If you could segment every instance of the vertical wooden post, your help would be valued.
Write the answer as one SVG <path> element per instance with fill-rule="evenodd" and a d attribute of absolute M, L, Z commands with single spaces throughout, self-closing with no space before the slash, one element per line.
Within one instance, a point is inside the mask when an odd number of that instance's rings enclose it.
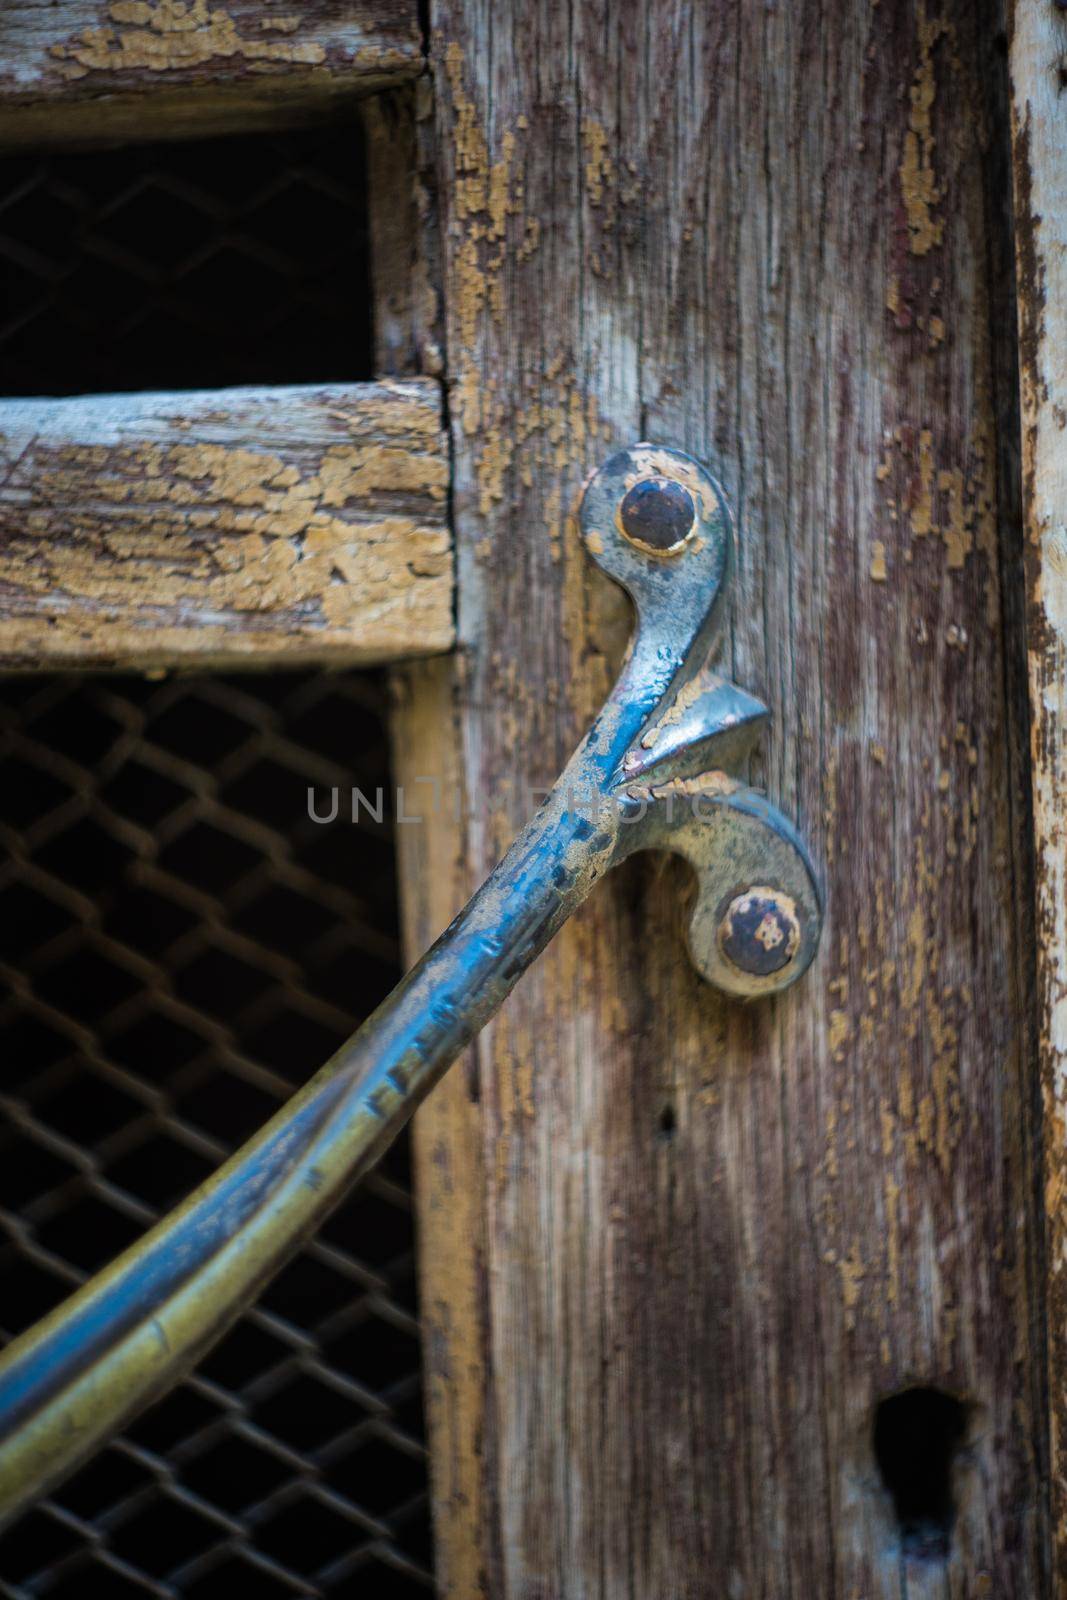
<path fill-rule="evenodd" d="M 479 1061 L 477 1044 L 453 1069 L 417 1115 L 414 1125 L 425 1391 L 431 1426 L 431 1476 L 441 1593 L 472 1596 L 486 1592 L 488 1489 L 485 1477 L 488 1442 L 484 1411 L 488 1387 L 484 1363 L 486 1254 L 482 1128 L 476 1113 Z M 467 898 L 471 876 L 465 840 L 465 794 L 457 685 L 459 676 L 454 658 L 442 658 L 428 665 L 417 662 L 394 672 L 394 703 L 391 721 L 395 777 L 405 792 L 405 814 L 420 819 L 399 826 L 398 841 L 405 948 L 411 960 L 428 947 Z"/>
<path fill-rule="evenodd" d="M 1025 521 L 1038 939 L 1038 1023 L 1044 1130 L 1051 1446 L 1052 1522 L 1057 1593 L 1067 1586 L 1067 1003 L 1067 867 L 1063 839 L 1067 783 L 1067 438 L 1067 86 L 1067 13 L 1050 1 L 1019 0 L 1013 5 L 1010 59 L 1022 429 L 1023 507 Z"/>
<path fill-rule="evenodd" d="M 455 1066 L 416 1117 L 413 1133 L 417 1186 L 425 1391 L 432 1429 L 431 1476 L 443 1593 L 478 1595 L 488 1570 L 484 1544 L 486 1530 L 483 1329 L 486 1252 L 481 1127 L 470 1106 L 478 1085 L 477 1047 Z M 396 825 L 404 948 L 409 963 L 424 952 L 478 885 L 465 837 L 468 812 L 460 701 L 464 673 L 462 654 L 400 664 L 390 672 L 392 765 L 407 821 Z M 376 369 L 390 374 L 441 373 L 438 231 L 433 166 L 430 80 L 424 77 L 414 86 L 363 102 L 375 296 Z"/>
<path fill-rule="evenodd" d="M 775 721 L 756 775 L 801 822 L 825 867 L 830 921 L 818 970 L 782 1001 L 744 1009 L 704 990 L 681 949 L 684 874 L 638 862 L 603 886 L 520 986 L 463 1067 L 419 1115 L 423 1289 L 442 1592 L 497 1600 L 756 1597 L 1045 1594 L 1034 1134 L 1026 1030 L 1026 853 L 1018 742 L 1025 700 L 1012 587 L 1016 494 L 1010 466 L 1012 374 L 1003 56 L 988 20 L 965 2 L 800 4 L 438 0 L 432 14 L 463 672 L 436 725 L 469 805 L 466 825 L 422 846 L 456 870 L 425 931 L 488 869 L 603 697 L 626 632 L 622 603 L 582 561 L 569 517 L 583 476 L 610 448 L 644 437 L 690 449 L 726 482 L 741 523 L 741 557 L 728 666 L 772 704 Z M 913 1384 L 936 1386 L 965 1403 L 969 1443 L 955 1458 L 947 1558 L 913 1562 L 871 1449 L 878 1400 Z"/>

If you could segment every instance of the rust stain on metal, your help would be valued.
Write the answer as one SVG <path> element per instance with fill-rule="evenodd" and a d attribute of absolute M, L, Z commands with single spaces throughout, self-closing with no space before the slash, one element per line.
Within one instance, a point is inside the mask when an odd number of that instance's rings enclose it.
<path fill-rule="evenodd" d="M 740 970 L 751 975 L 764 976 L 783 970 L 794 957 L 800 944 L 800 928 L 796 904 L 791 898 L 770 887 L 754 886 L 735 896 L 726 909 L 719 927 L 719 941 L 724 954 Z"/>

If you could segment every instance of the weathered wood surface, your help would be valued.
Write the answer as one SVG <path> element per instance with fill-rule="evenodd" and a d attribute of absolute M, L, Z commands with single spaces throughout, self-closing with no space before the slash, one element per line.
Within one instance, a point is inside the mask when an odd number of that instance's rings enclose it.
<path fill-rule="evenodd" d="M 429 77 L 421 78 L 418 84 L 367 99 L 360 104 L 366 149 L 368 209 L 374 302 L 375 370 L 378 375 L 439 374 L 442 367 L 437 280 L 439 274 L 433 201 L 432 138 L 433 95 Z"/>
<path fill-rule="evenodd" d="M 414 1121 L 414 1144 L 419 1177 L 418 1242 L 421 1263 L 424 1389 L 432 1419 L 431 1458 L 441 1595 L 481 1594 L 486 1509 L 482 1494 L 472 1491 L 484 1450 L 485 1352 L 482 1340 L 470 1335 L 483 1321 L 486 1267 L 485 1144 L 479 1119 L 471 1115 L 471 1100 L 478 1094 L 479 1058 L 476 1048 L 455 1064 Z M 405 793 L 405 814 L 420 819 L 397 828 L 397 845 L 405 960 L 414 963 L 446 926 L 470 893 L 470 870 L 464 817 L 467 812 L 458 689 L 462 674 L 455 656 L 411 663 L 393 673 L 391 731 L 394 777 Z"/>
<path fill-rule="evenodd" d="M 0 666 L 146 669 L 179 666 L 258 667 L 277 663 L 366 664 L 447 650 L 453 642 L 451 542 L 446 520 L 447 461 L 441 429 L 439 387 L 424 379 L 313 388 L 247 389 L 0 403 Z"/>
<path fill-rule="evenodd" d="M 1052 1521 L 1057 1592 L 1067 1592 L 1067 857 L 1064 832 L 1067 789 L 1067 93 L 1067 12 L 1036 0 L 1017 0 L 1013 8 L 1010 55 L 1021 392 L 1023 512 L 1025 516 L 1032 758 L 1038 933 L 1038 1025 L 1044 1128 L 1051 1430 Z"/>
<path fill-rule="evenodd" d="M 313 115 L 335 114 L 354 93 L 370 92 L 420 72 L 423 60 L 416 0 L 302 0 L 289 6 L 258 0 L 48 0 L 6 0 L 0 11 L 0 145 L 53 143 L 77 140 L 170 138 L 268 126 Z"/>
<path fill-rule="evenodd" d="M 756 775 L 799 821 L 825 868 L 829 924 L 817 969 L 786 999 L 745 1010 L 702 989 L 682 949 L 682 871 L 641 861 L 605 885 L 555 942 L 417 1123 L 426 1360 L 443 1593 L 499 1600 L 953 1596 L 1047 1595 L 1036 1109 L 1025 1015 L 1029 965 L 1025 729 L 1013 421 L 1006 67 L 996 17 L 966 3 L 741 4 L 438 0 L 433 11 L 462 651 L 455 712 L 468 821 L 448 828 L 454 901 L 488 869 L 603 698 L 627 632 L 623 604 L 582 560 L 570 517 L 582 476 L 613 446 L 643 437 L 689 448 L 722 476 L 740 517 L 742 556 L 727 655 L 731 676 L 768 697 L 775 721 Z M 871 1453 L 872 1413 L 879 1399 L 914 1383 L 938 1385 L 970 1405 L 949 1560 L 909 1561 Z M 441 900 L 416 923 L 427 934 L 455 908 Z"/>

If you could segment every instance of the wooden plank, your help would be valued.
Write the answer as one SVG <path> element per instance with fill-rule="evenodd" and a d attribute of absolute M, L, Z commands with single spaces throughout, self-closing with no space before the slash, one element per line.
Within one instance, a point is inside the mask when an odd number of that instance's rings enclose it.
<path fill-rule="evenodd" d="M 0 144 L 49 144 L 83 140 L 173 138 L 280 125 L 314 116 L 337 115 L 354 94 L 368 93 L 418 74 L 424 64 L 416 0 L 305 0 L 283 7 L 260 0 L 63 0 L 6 0 L 0 15 Z"/>
<path fill-rule="evenodd" d="M 1067 857 L 1064 852 L 1065 796 L 1067 792 L 1067 296 L 1067 97 L 1064 92 L 1067 57 L 1067 12 L 1037 0 L 1017 0 L 1013 7 L 1010 53 L 1022 436 L 1022 477 L 1026 548 L 1032 770 L 1038 940 L 1038 1014 L 1040 1074 L 1044 1111 L 1046 1242 L 1053 1549 L 1056 1593 L 1067 1590 Z"/>
<path fill-rule="evenodd" d="M 470 1335 L 483 1324 L 486 1262 L 483 1131 L 469 1108 L 477 1091 L 479 1060 L 476 1045 L 449 1073 L 416 1114 L 413 1136 L 419 1194 L 417 1239 L 423 1291 L 421 1299 L 425 1402 L 434 1422 L 430 1463 L 435 1525 L 447 1568 L 439 1592 L 472 1596 L 481 1592 L 486 1505 L 481 1478 L 485 1456 L 483 1339 Z M 470 875 L 464 820 L 468 804 L 464 786 L 456 656 L 412 663 L 394 671 L 391 731 L 394 776 L 405 795 L 404 815 L 414 819 L 396 830 L 405 956 L 413 963 L 445 928 L 463 904 Z"/>
<path fill-rule="evenodd" d="M 0 667 L 68 666 L 125 669 L 372 663 L 447 650 L 453 641 L 451 550 L 445 511 L 447 475 L 438 386 L 427 379 L 304 388 L 253 389 L 3 402 L 0 413 Z"/>
<path fill-rule="evenodd" d="M 1023 795 L 1025 682 L 1018 622 L 1005 63 L 994 22 L 966 1 L 714 6 L 680 0 L 513 4 L 436 0 L 434 28 L 460 611 L 459 747 L 470 814 L 453 847 L 465 890 L 488 869 L 601 702 L 628 631 L 623 603 L 581 559 L 570 518 L 582 476 L 612 447 L 642 437 L 689 448 L 723 478 L 740 517 L 742 555 L 727 656 L 733 678 L 767 696 L 775 721 L 754 775 L 798 820 L 825 867 L 829 926 L 817 969 L 781 1001 L 744 1009 L 702 989 L 682 948 L 681 871 L 640 860 L 605 884 L 520 985 L 417 1140 L 420 1207 L 449 1247 L 422 1251 L 422 1291 L 443 1594 L 607 1600 L 707 1596 L 1047 1596 L 1036 1120 L 1024 1010 L 1030 958 Z M 917 1383 L 961 1401 L 966 1445 L 952 1462 L 953 1526 L 912 1527 L 908 1544 L 871 1449 L 877 1402 Z M 933 1453 L 920 1446 L 904 1463 L 918 1477 Z"/>
<path fill-rule="evenodd" d="M 375 371 L 380 375 L 440 374 L 442 366 L 437 288 L 438 271 L 432 171 L 432 94 L 428 78 L 418 84 L 365 100 L 361 107 L 366 150 L 368 210 L 374 301 Z"/>

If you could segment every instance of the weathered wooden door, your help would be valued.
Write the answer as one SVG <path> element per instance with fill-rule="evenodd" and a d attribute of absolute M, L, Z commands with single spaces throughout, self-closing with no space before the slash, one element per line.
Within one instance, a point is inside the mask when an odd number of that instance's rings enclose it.
<path fill-rule="evenodd" d="M 799 824 L 822 871 L 827 922 L 816 966 L 784 997 L 749 1007 L 714 996 L 683 955 L 683 868 L 639 857 L 600 886 L 417 1115 L 414 1135 L 423 1345 L 439 1592 L 501 1600 L 1055 1595 L 1064 1591 L 1061 970 L 1064 905 L 1059 768 L 1063 475 L 1064 14 L 1049 0 L 985 7 L 906 0 L 769 4 L 435 0 L 420 22 L 397 6 L 140 5 L 36 7 L 14 9 L 7 102 L 26 138 L 136 134 L 148 105 L 216 127 L 332 113 L 357 89 L 366 100 L 379 384 L 279 395 L 182 396 L 37 408 L 8 429 L 8 480 L 21 494 L 5 547 L 2 649 L 21 667 L 394 661 L 394 775 L 405 792 L 447 795 L 397 832 L 408 955 L 421 952 L 489 872 L 602 704 L 629 637 L 626 605 L 581 554 L 573 517 L 582 482 L 611 450 L 640 438 L 683 449 L 711 467 L 733 501 L 740 543 L 723 664 L 774 712 L 750 776 Z M 73 516 L 98 565 L 74 606 L 62 550 Z M 113 504 L 135 507 L 143 564 L 115 571 Z M 1023 520 L 1031 535 L 1031 687 L 1037 712 L 1031 798 Z M 1034 816 L 1042 892 L 1034 937 Z M 178 542 L 191 564 L 161 576 Z M 221 539 L 197 570 L 206 525 Z"/>
<path fill-rule="evenodd" d="M 741 555 L 728 657 L 731 674 L 766 695 L 775 713 L 759 776 L 812 837 L 826 875 L 827 926 L 817 970 L 789 996 L 758 1010 L 716 1002 L 682 959 L 678 876 L 652 865 L 617 876 L 560 938 L 420 1117 L 421 1245 L 441 1572 L 456 1594 L 596 1596 L 1034 1594 L 1048 1591 L 1048 1450 L 1039 1153 L 1030 980 L 1032 954 L 1006 39 L 996 8 L 910 6 L 544 5 L 439 5 L 433 23 L 461 655 L 450 748 L 479 804 L 458 858 L 465 885 L 484 872 L 517 819 L 503 780 L 547 779 L 602 697 L 619 649 L 619 611 L 578 557 L 569 521 L 575 488 L 610 442 L 642 436 L 683 446 L 720 473 L 739 515 Z M 420 940 L 455 900 L 436 872 L 441 894 L 412 921 Z M 1051 100 L 1051 43 L 1038 66 Z"/>

